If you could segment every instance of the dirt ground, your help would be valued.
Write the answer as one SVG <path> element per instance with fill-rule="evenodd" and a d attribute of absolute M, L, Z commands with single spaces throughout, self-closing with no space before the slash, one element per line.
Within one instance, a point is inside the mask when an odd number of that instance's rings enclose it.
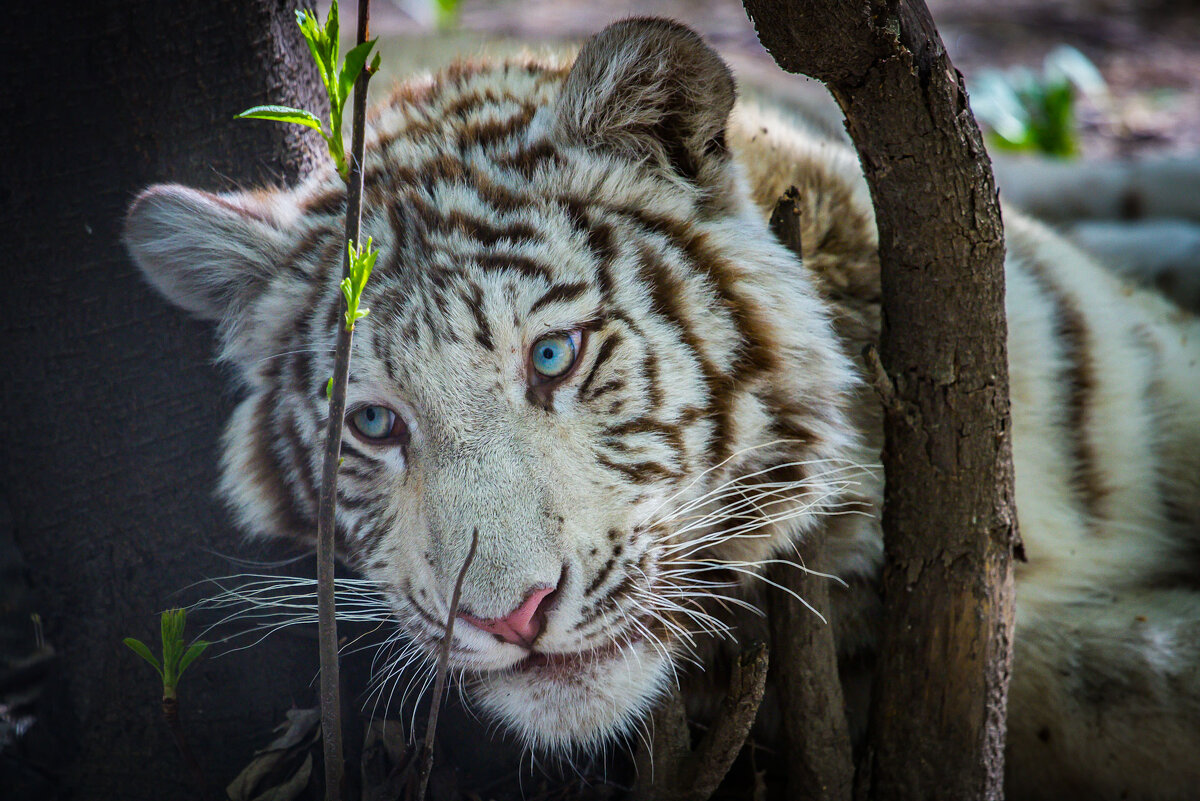
<path fill-rule="evenodd" d="M 985 69 L 1018 65 L 1039 67 L 1045 55 L 1061 43 L 1076 46 L 1097 65 L 1109 85 L 1111 97 L 1107 104 L 1080 103 L 1083 156 L 1089 158 L 1154 154 L 1193 154 L 1200 150 L 1200 3 L 1195 0 L 928 0 L 954 63 L 970 81 Z M 804 99 L 821 90 L 779 70 L 760 46 L 739 0 L 464 0 L 456 28 L 440 32 L 419 20 L 421 4 L 412 0 L 378 0 L 372 6 L 373 32 L 384 37 L 384 52 L 394 78 L 421 66 L 428 68 L 465 53 L 513 49 L 519 46 L 579 41 L 615 19 L 636 15 L 661 15 L 676 18 L 700 30 L 731 62 L 742 84 L 782 98 Z"/>

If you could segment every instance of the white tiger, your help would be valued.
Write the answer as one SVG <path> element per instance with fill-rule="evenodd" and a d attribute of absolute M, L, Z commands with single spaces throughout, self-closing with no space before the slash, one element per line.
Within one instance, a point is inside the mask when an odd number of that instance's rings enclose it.
<path fill-rule="evenodd" d="M 364 226 L 383 252 L 364 297 L 371 314 L 357 326 L 336 528 L 341 556 L 389 596 L 401 628 L 431 652 L 440 640 L 452 585 L 476 531 L 479 550 L 465 579 L 450 657 L 480 704 L 536 746 L 589 745 L 631 728 L 659 697 L 695 631 L 716 625 L 696 602 L 807 536 L 825 536 L 834 571 L 853 589 L 834 593 L 832 618 L 841 653 L 849 660 L 871 651 L 882 549 L 877 517 L 882 478 L 856 467 L 879 461 L 880 413 L 850 356 L 878 333 L 878 270 L 872 209 L 854 155 L 770 111 L 737 105 L 731 72 L 699 36 L 672 21 L 639 19 L 614 24 L 590 40 L 575 59 L 464 63 L 402 85 L 373 116 L 367 144 Z M 1052 233 L 1008 209 L 1007 281 L 1016 495 L 1028 562 L 1019 566 L 1016 652 L 1010 706 L 1009 789 L 1016 797 L 1181 798 L 1200 784 L 1200 326 L 1165 300 L 1123 284 Z M 222 492 L 248 533 L 312 540 L 337 315 L 344 186 L 330 167 L 291 189 L 216 195 L 179 186 L 151 186 L 130 209 L 124 240 L 149 282 L 180 307 L 218 323 L 221 359 L 237 367 L 247 390 L 224 435 Z M 770 234 L 765 218 L 781 192 L 795 184 L 802 194 L 804 263 Z M 837 515 L 855 505 L 875 515 Z"/>

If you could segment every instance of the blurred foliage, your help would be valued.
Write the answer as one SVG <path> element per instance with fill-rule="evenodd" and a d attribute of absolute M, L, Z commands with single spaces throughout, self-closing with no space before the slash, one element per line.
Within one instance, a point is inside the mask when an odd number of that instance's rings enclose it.
<path fill-rule="evenodd" d="M 1098 102 L 1106 102 L 1108 94 L 1107 85 L 1096 66 L 1077 49 L 1063 45 L 1054 50 L 1045 58 L 1041 74 L 1025 67 L 1005 71 L 991 70 L 982 73 L 971 90 L 971 107 L 977 118 L 985 127 L 989 144 L 1001 150 L 1035 152 L 1051 156 L 1066 158 L 1078 155 L 1079 147 L 1075 107 L 1078 96 L 1085 95 Z"/>
<path fill-rule="evenodd" d="M 457 23 L 461 2 L 461 0 L 430 0 L 436 9 L 436 16 L 438 28 L 448 28 L 452 27 Z"/>

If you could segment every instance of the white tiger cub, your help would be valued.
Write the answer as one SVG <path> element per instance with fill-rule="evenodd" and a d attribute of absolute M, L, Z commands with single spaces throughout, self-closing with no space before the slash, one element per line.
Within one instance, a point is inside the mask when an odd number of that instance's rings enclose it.
<path fill-rule="evenodd" d="M 337 534 L 341 556 L 390 596 L 400 627 L 431 651 L 439 641 L 453 583 L 476 531 L 479 550 L 465 580 L 451 656 L 479 703 L 538 747 L 594 743 L 630 728 L 657 699 L 696 632 L 715 625 L 700 602 L 804 536 L 826 536 L 837 574 L 851 583 L 830 611 L 841 651 L 848 659 L 870 651 L 882 545 L 876 517 L 836 513 L 864 503 L 877 512 L 882 480 L 854 466 L 878 461 L 880 415 L 849 354 L 878 335 L 878 266 L 871 208 L 854 154 L 766 111 L 736 106 L 732 74 L 690 29 L 661 19 L 634 19 L 615 24 L 591 39 L 574 60 L 464 63 L 402 85 L 373 118 L 367 146 L 364 225 L 382 251 L 364 302 L 372 312 L 358 325 L 349 391 Z M 1007 276 L 1017 502 L 1028 562 L 1018 566 L 1018 619 L 1009 734 L 1010 793 L 1023 798 L 1182 798 L 1200 781 L 1200 326 L 1164 300 L 1124 285 L 1053 234 L 1009 210 Z M 221 359 L 238 367 L 247 391 L 224 436 L 222 492 L 247 532 L 312 540 L 337 310 L 344 190 L 331 167 L 293 189 L 217 195 L 178 186 L 152 186 L 132 204 L 124 239 L 147 280 L 181 308 L 218 323 Z M 805 253 L 802 264 L 767 230 L 766 214 L 790 184 L 802 191 Z"/>

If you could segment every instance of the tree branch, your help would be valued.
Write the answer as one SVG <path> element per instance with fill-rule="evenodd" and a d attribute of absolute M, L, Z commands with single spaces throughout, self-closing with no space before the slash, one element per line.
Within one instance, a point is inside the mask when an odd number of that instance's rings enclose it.
<path fill-rule="evenodd" d="M 472 536 L 471 545 L 456 580 L 449 609 L 447 615 L 446 628 L 439 651 L 436 676 L 428 714 L 426 732 L 419 757 L 418 788 L 416 796 L 417 801 L 424 801 L 433 766 L 434 750 L 434 742 L 449 666 L 449 658 L 455 621 L 457 617 L 462 587 L 467 572 L 476 554 L 479 535 L 478 528 L 474 528 Z"/>
<path fill-rule="evenodd" d="M 879 234 L 884 324 L 880 353 L 888 381 L 905 413 L 884 415 L 884 462 L 887 475 L 884 518 L 886 561 L 882 582 L 885 605 L 882 640 L 876 670 L 866 779 L 872 799 L 989 799 L 1002 797 L 1005 710 L 1012 638 L 1012 550 L 1017 537 L 1013 502 L 1004 297 L 1004 241 L 994 181 L 978 127 L 970 113 L 963 81 L 949 60 L 922 0 L 807 0 L 743 0 L 765 46 L 783 68 L 823 79 L 843 110 L 873 198 Z"/>
<path fill-rule="evenodd" d="M 326 786 L 325 801 L 341 801 L 344 784 L 344 770 L 335 597 L 335 550 L 334 545 L 337 480 L 353 330 L 339 323 L 319 500 L 317 548 L 318 576 L 318 628 L 320 660 L 320 694 Z M 347 182 L 347 199 L 342 277 L 348 276 L 350 267 L 348 242 L 358 243 L 360 237 L 367 86 L 372 71 L 364 68 L 355 81 L 349 175 Z M 362 44 L 369 36 L 369 0 L 360 0 L 358 8 L 357 43 Z"/>
<path fill-rule="evenodd" d="M 729 687 L 717 716 L 701 741 L 693 751 L 690 746 L 690 736 L 682 697 L 677 690 L 659 706 L 653 716 L 654 727 L 651 744 L 640 751 L 637 760 L 639 778 L 634 797 L 656 801 L 706 801 L 712 796 L 740 751 L 756 718 L 765 688 L 768 665 L 768 650 L 765 644 L 756 641 L 742 651 L 734 665 Z"/>
<path fill-rule="evenodd" d="M 854 768 L 832 626 L 802 605 L 790 594 L 777 590 L 769 594 L 771 645 L 787 754 L 786 789 L 788 798 L 803 801 L 849 801 L 853 791 Z M 788 564 L 774 564 L 770 570 L 772 582 L 806 599 L 815 610 L 830 610 L 829 578 L 805 573 Z M 770 219 L 770 229 L 798 258 L 802 259 L 801 223 L 798 190 L 791 186 L 777 202 Z M 796 550 L 803 566 L 818 572 L 823 568 L 821 541 L 811 538 Z"/>

